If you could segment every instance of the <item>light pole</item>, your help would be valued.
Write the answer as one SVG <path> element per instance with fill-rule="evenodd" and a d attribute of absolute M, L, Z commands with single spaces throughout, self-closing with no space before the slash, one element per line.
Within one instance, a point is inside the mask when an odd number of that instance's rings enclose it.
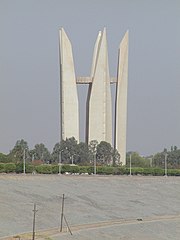
<path fill-rule="evenodd" d="M 61 155 L 63 150 L 60 150 L 59 155 L 59 165 L 58 163 L 59 166 L 58 175 L 61 175 L 61 169 L 62 159 L 62 155 Z"/>
<path fill-rule="evenodd" d="M 26 174 L 25 163 L 25 148 L 23 151 L 23 174 L 25 175 Z"/>
<path fill-rule="evenodd" d="M 167 158 L 168 154 L 166 152 L 165 154 L 165 177 L 167 177 Z"/>
<path fill-rule="evenodd" d="M 94 153 L 94 175 L 96 175 L 96 153 Z"/>
<path fill-rule="evenodd" d="M 71 155 L 70 160 L 71 158 L 71 165 L 75 165 L 77 160 L 77 157 L 79 157 L 79 154 L 73 153 L 75 154 Z M 76 156 L 75 160 L 74 157 L 74 156 Z"/>
<path fill-rule="evenodd" d="M 150 157 L 150 167 L 152 168 L 153 159 L 153 155 L 151 159 Z"/>
<path fill-rule="evenodd" d="M 131 169 L 131 153 L 130 156 L 130 176 L 132 176 Z"/>
<path fill-rule="evenodd" d="M 34 154 L 32 154 L 32 163 L 34 160 Z"/>
<path fill-rule="evenodd" d="M 73 166 L 74 162 L 74 155 L 72 155 L 71 159 L 71 163 Z"/>

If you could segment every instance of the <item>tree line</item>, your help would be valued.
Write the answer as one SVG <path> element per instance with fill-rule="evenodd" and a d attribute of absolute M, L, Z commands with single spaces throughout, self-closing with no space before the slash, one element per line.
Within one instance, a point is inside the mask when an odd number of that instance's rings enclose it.
<path fill-rule="evenodd" d="M 74 137 L 66 138 L 66 140 L 62 140 L 60 143 L 56 143 L 51 153 L 46 146 L 42 143 L 35 145 L 33 149 L 29 149 L 28 144 L 24 139 L 18 140 L 12 150 L 10 150 L 10 153 L 6 155 L 0 152 L 0 161 L 5 163 L 9 162 L 16 163 L 22 163 L 24 156 L 27 163 L 30 162 L 45 163 L 49 164 L 58 163 L 61 161 L 62 164 L 73 164 L 82 165 L 87 166 L 85 165 L 90 165 L 94 162 L 94 158 L 96 158 L 97 165 L 120 165 L 120 155 L 117 150 L 116 150 L 108 143 L 102 140 L 99 144 L 97 140 L 92 140 L 88 145 L 83 142 L 78 143 Z"/>
<path fill-rule="evenodd" d="M 164 150 L 153 155 L 145 157 L 140 156 L 137 152 L 128 152 L 126 158 L 126 166 L 129 166 L 130 164 L 130 155 L 131 157 L 131 166 L 134 167 L 140 167 L 145 168 L 149 167 L 153 168 L 155 167 L 160 168 L 164 168 L 165 166 L 165 160 L 167 164 L 167 168 L 172 169 L 176 169 L 180 168 L 180 149 L 177 148 L 177 146 L 171 146 L 169 150 L 166 148 L 162 149 Z"/>
<path fill-rule="evenodd" d="M 60 162 L 63 164 L 73 164 L 81 166 L 92 166 L 96 158 L 96 166 L 121 166 L 120 154 L 108 143 L 102 140 L 99 144 L 96 140 L 92 140 L 88 145 L 83 142 L 78 143 L 74 136 L 61 141 L 60 143 L 56 143 L 53 148 L 51 153 L 46 146 L 42 143 L 36 144 L 33 149 L 29 149 L 28 144 L 24 139 L 18 140 L 12 150 L 7 154 L 0 153 L 0 163 L 6 163 L 10 162 L 15 163 L 22 163 L 24 156 L 27 163 L 31 163 L 42 164 L 44 163 L 49 164 L 56 164 Z M 176 168 L 176 169 L 180 168 L 180 149 L 177 148 L 177 146 L 171 146 L 169 150 L 165 149 L 162 151 L 153 155 L 146 157 L 140 156 L 138 152 L 127 152 L 126 161 L 126 166 L 129 167 L 130 165 L 130 157 L 131 159 L 131 167 L 137 167 L 146 168 L 153 167 L 164 168 L 165 162 L 166 160 L 168 169 Z"/>

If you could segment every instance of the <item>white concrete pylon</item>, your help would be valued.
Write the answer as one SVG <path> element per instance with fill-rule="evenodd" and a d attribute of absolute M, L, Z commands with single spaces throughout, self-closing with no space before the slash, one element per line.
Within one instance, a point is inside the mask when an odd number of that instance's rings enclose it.
<path fill-rule="evenodd" d="M 110 142 L 108 143 L 112 144 L 112 113 L 111 98 L 110 79 L 109 72 L 108 57 L 107 44 L 106 33 L 106 29 L 104 29 L 102 34 L 100 31 L 95 45 L 93 58 L 91 76 L 92 74 L 92 85 L 90 86 L 89 99 L 88 97 L 89 103 L 89 115 L 88 117 L 89 121 L 88 128 L 89 126 L 88 133 L 88 143 L 92 140 L 97 140 L 98 142 L 103 141 Z"/>
<path fill-rule="evenodd" d="M 75 137 L 75 138 L 79 143 L 79 108 L 76 81 L 74 66 L 72 47 L 70 41 L 67 36 L 63 28 L 61 28 L 59 32 L 60 44 L 60 101 L 61 109 L 60 107 L 61 125 L 61 139 L 67 139 L 65 138 Z"/>
<path fill-rule="evenodd" d="M 95 71 L 97 61 L 97 57 L 99 49 L 100 45 L 99 47 L 102 35 L 102 33 L 103 32 L 99 31 L 98 36 L 96 40 L 95 46 L 94 47 L 93 58 L 91 70 L 91 78 L 93 78 Z"/>
<path fill-rule="evenodd" d="M 115 147 L 118 151 L 120 154 L 120 160 L 124 166 L 126 163 L 126 143 L 127 113 L 127 98 L 128 78 L 128 31 L 127 31 L 124 36 L 120 44 L 119 50 L 118 63 L 118 69 L 117 84 L 116 89 L 115 110 L 115 132 L 114 137 L 115 137 L 114 141 Z"/>
<path fill-rule="evenodd" d="M 93 57 L 91 69 L 91 74 L 90 76 L 92 80 L 94 75 L 97 59 L 97 56 L 100 42 L 102 34 L 102 33 L 103 32 L 99 31 L 98 36 L 96 40 L 93 53 Z M 89 114 L 90 98 L 91 94 L 92 84 L 90 83 L 88 91 L 86 106 L 86 130 L 85 135 L 86 133 L 85 139 L 86 137 L 86 143 L 89 143 L 90 142 L 89 137 L 89 118 L 90 114 Z M 94 138 L 93 140 L 95 140 Z"/>

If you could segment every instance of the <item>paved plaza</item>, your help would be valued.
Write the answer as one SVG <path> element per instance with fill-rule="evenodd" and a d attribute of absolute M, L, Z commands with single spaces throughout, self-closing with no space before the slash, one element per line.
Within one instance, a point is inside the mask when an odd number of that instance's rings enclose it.
<path fill-rule="evenodd" d="M 2 175 L 0 177 L 0 238 L 7 236 L 12 236 L 26 232 L 32 232 L 33 211 L 33 204 L 36 203 L 38 211 L 36 215 L 36 227 L 37 231 L 48 229 L 58 229 L 60 225 L 60 220 L 62 196 L 65 193 L 65 216 L 73 233 L 72 237 L 67 231 L 64 224 L 63 233 L 57 234 L 57 231 L 51 232 L 49 238 L 54 240 L 65 239 L 71 239 L 86 240 L 95 239 L 102 240 L 106 239 L 151 240 L 159 240 L 180 239 L 180 177 L 174 177 L 113 176 L 74 176 L 70 175 L 66 176 L 50 175 Z"/>

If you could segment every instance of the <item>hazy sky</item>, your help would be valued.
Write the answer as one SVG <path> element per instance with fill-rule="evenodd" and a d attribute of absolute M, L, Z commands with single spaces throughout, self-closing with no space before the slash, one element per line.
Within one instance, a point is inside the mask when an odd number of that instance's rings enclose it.
<path fill-rule="evenodd" d="M 110 72 L 112 76 L 116 76 L 118 46 L 127 29 L 129 29 L 129 78 L 128 103 L 127 150 L 137 151 L 141 154 L 147 155 L 160 151 L 165 147 L 170 148 L 171 144 L 180 147 L 180 0 L 170 0 L 70 0 L 0 0 L 0 152 L 8 153 L 18 139 L 26 139 L 31 149 L 37 143 L 43 142 L 50 151 L 59 139 L 60 124 L 59 109 L 59 49 L 58 42 L 59 28 L 63 26 L 69 37 L 73 46 L 74 58 L 77 76 L 88 76 L 90 72 L 94 44 L 99 30 L 106 26 L 108 43 Z M 81 139 L 84 140 L 84 104 L 81 108 Z M 87 88 L 80 86 L 79 91 L 79 98 L 85 103 Z"/>

